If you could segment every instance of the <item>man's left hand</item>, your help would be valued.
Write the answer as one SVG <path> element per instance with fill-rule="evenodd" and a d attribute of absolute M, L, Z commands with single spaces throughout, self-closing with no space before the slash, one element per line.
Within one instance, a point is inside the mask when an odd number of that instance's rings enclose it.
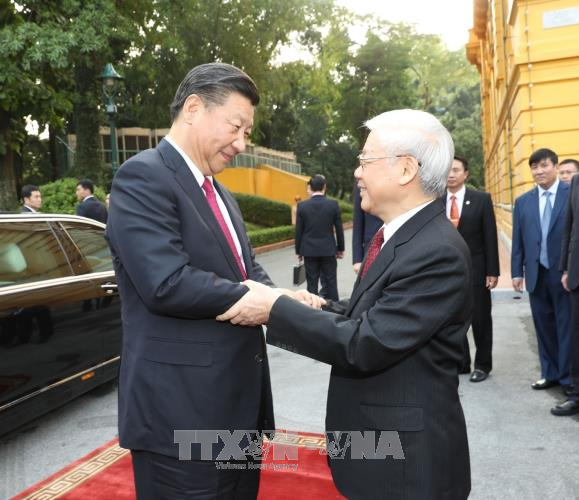
<path fill-rule="evenodd" d="M 490 290 L 494 289 L 497 286 L 498 282 L 498 277 L 492 276 L 487 276 L 486 279 L 486 287 Z"/>
<path fill-rule="evenodd" d="M 336 254 L 336 258 L 338 259 L 342 259 L 344 256 L 344 251 L 338 251 Z"/>

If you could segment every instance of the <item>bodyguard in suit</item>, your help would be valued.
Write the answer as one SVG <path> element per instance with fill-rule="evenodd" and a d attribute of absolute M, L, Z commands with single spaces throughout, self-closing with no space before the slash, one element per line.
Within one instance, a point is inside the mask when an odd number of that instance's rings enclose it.
<path fill-rule="evenodd" d="M 575 175 L 572 179 L 568 201 L 567 213 L 563 230 L 560 269 L 563 273 L 561 281 L 564 288 L 570 294 L 571 310 L 570 341 L 570 366 L 571 386 L 567 391 L 568 399 L 551 409 L 551 413 L 558 416 L 567 416 L 579 413 L 579 176 Z"/>
<path fill-rule="evenodd" d="M 491 290 L 497 286 L 499 271 L 499 258 L 496 223 L 491 196 L 487 193 L 474 190 L 464 187 L 469 174 L 467 159 L 455 156 L 448 178 L 447 193 L 445 199 L 447 216 L 455 226 L 469 247 L 473 268 L 473 301 L 472 328 L 476 349 L 474 370 L 470 378 L 471 383 L 485 380 L 492 369 L 492 344 L 493 336 Z M 463 366 L 461 372 L 470 373 L 471 358 L 468 338 L 465 337 Z"/>
<path fill-rule="evenodd" d="M 233 498 L 256 498 L 260 472 L 256 469 L 216 468 L 215 460 L 223 447 L 221 441 L 211 446 L 211 460 L 205 460 L 200 444 L 190 445 L 191 460 L 180 460 L 175 430 L 221 430 L 256 431 L 274 429 L 271 388 L 265 342 L 262 327 L 244 327 L 215 321 L 216 317 L 238 301 L 257 324 L 266 317 L 264 308 L 242 282 L 248 278 L 271 286 L 269 276 L 255 261 L 239 208 L 230 192 L 214 179 L 238 153 L 243 152 L 253 124 L 254 110 L 260 99 L 251 77 L 231 65 L 214 63 L 193 67 L 179 86 L 171 107 L 172 127 L 158 146 L 130 158 L 119 170 L 112 184 L 111 207 L 107 231 L 122 300 L 123 342 L 119 384 L 119 436 L 121 446 L 131 450 L 138 499 Z M 306 301 L 310 294 L 303 293 L 300 297 Z"/>
<path fill-rule="evenodd" d="M 24 203 L 20 211 L 22 213 L 35 213 L 40 210 L 42 204 L 42 200 L 41 193 L 38 186 L 34 185 L 25 185 L 22 189 L 21 193 Z"/>
<path fill-rule="evenodd" d="M 322 175 L 315 175 L 310 180 L 308 184 L 311 195 L 310 199 L 299 203 L 297 207 L 295 238 L 295 250 L 300 259 L 304 259 L 308 292 L 318 295 L 318 282 L 321 281 L 321 296 L 333 300 L 338 300 L 337 278 L 337 258 L 342 259 L 344 250 L 344 234 L 338 202 L 325 197 L 326 181 Z"/>
<path fill-rule="evenodd" d="M 105 205 L 94 197 L 94 185 L 92 181 L 88 179 L 84 179 L 79 181 L 76 188 L 76 194 L 77 198 L 80 202 L 76 209 L 76 215 L 83 216 L 107 224 L 108 213 Z"/>
<path fill-rule="evenodd" d="M 317 311 L 257 284 L 251 286 L 260 294 L 267 307 L 272 306 L 268 322 L 267 342 L 332 365 L 326 417 L 332 474 L 338 490 L 349 499 L 432 499 L 465 500 L 470 492 L 470 469 L 466 427 L 458 392 L 458 372 L 462 359 L 464 338 L 469 327 L 472 296 L 472 282 L 470 256 L 467 245 L 445 216 L 444 206 L 437 198 L 443 196 L 453 156 L 453 146 L 451 136 L 434 116 L 421 111 L 399 110 L 378 115 L 366 124 L 371 131 L 360 156 L 360 165 L 354 173 L 362 193 L 362 209 L 379 217 L 385 223 L 373 239 L 349 300 L 333 307 L 342 312 Z M 352 456 L 355 435 L 349 448 L 338 432 L 361 433 L 374 445 L 380 437 L 384 446 L 391 445 L 387 458 L 364 458 Z M 241 308 L 235 306 L 220 318 L 242 323 L 246 319 Z"/>
<path fill-rule="evenodd" d="M 541 367 L 541 379 L 531 385 L 536 390 L 546 389 L 558 384 L 566 387 L 570 384 L 569 371 L 569 338 L 570 306 L 569 295 L 561 283 L 562 273 L 559 269 L 561 254 L 561 244 L 569 190 L 569 185 L 559 180 L 557 166 L 558 158 L 555 152 L 548 149 L 539 149 L 532 154 L 529 160 L 532 176 L 538 186 L 516 199 L 514 208 L 511 265 L 512 280 L 515 291 L 523 292 L 523 278 L 529 295 L 531 309 L 538 342 L 538 348 Z"/>
<path fill-rule="evenodd" d="M 353 217 L 352 240 L 353 267 L 355 272 L 358 273 L 362 262 L 372 238 L 383 223 L 379 218 L 362 210 L 361 205 L 361 201 L 360 190 L 356 184 L 353 191 Z"/>

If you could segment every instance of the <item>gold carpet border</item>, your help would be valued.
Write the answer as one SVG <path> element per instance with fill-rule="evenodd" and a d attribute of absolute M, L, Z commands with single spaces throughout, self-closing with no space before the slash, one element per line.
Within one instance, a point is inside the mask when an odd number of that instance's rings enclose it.
<path fill-rule="evenodd" d="M 48 483 L 33 493 L 23 498 L 23 500 L 48 500 L 55 499 L 77 487 L 129 453 L 129 450 L 123 449 L 117 443 L 101 453 L 72 469 L 65 474 Z M 273 441 L 274 444 L 292 445 L 300 447 L 312 449 L 313 448 L 322 449 L 326 449 L 326 439 L 322 436 L 304 436 L 294 433 L 287 433 L 277 432 Z M 266 438 L 265 443 L 269 442 Z"/>
<path fill-rule="evenodd" d="M 72 469 L 63 475 L 48 483 L 33 493 L 25 497 L 23 500 L 44 500 L 55 499 L 77 487 L 129 453 L 129 450 L 121 449 L 117 443 L 101 453 Z"/>

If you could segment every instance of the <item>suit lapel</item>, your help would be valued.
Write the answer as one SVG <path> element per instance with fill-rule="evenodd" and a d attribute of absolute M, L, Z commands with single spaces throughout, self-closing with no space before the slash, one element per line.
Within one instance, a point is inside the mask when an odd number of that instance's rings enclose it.
<path fill-rule="evenodd" d="M 225 192 L 223 186 L 217 182 L 214 177 L 214 185 L 225 205 L 230 217 L 242 249 L 242 256 L 245 266 L 247 276 L 250 277 L 250 271 L 252 268 L 250 244 L 244 226 L 243 220 L 235 206 L 233 204 L 228 193 Z"/>
<path fill-rule="evenodd" d="M 202 189 L 198 184 L 193 174 L 180 154 L 167 141 L 162 140 L 157 147 L 167 166 L 175 172 L 175 178 L 198 212 L 202 220 L 211 230 L 221 249 L 228 264 L 240 281 L 244 280 L 242 275 L 223 232 L 212 211 L 207 201 Z"/>
<path fill-rule="evenodd" d="M 422 227 L 435 217 L 445 212 L 445 202 L 439 199 L 435 199 L 400 227 L 384 246 L 365 276 L 361 279 L 359 275 L 355 283 L 353 292 L 349 302 L 348 309 L 346 315 L 350 315 L 352 311 L 363 294 L 367 290 L 386 272 L 394 259 L 396 247 L 405 243 L 411 239 Z M 364 264 L 363 262 L 360 269 L 363 269 Z"/>
<path fill-rule="evenodd" d="M 535 223 L 538 230 L 538 234 L 541 235 L 541 223 L 539 205 L 539 197 L 538 188 L 534 188 L 530 193 L 530 208 L 531 220 Z"/>
<path fill-rule="evenodd" d="M 466 223 L 470 219 L 473 209 L 473 198 L 471 189 L 466 189 L 461 211 L 460 213 L 459 222 L 457 229 L 460 231 Z"/>
<path fill-rule="evenodd" d="M 552 212 L 549 227 L 549 233 L 554 225 L 561 211 L 567 202 L 567 198 L 565 195 L 568 190 L 568 185 L 567 185 L 560 181 L 558 187 Z"/>

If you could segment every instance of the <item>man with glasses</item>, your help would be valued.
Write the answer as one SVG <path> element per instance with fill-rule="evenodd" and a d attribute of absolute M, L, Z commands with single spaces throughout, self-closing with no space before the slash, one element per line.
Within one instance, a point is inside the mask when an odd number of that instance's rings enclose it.
<path fill-rule="evenodd" d="M 523 292 L 523 280 L 529 295 L 532 314 L 537 337 L 542 378 L 531 385 L 534 390 L 542 390 L 560 384 L 565 392 L 570 389 L 569 362 L 569 348 L 570 302 L 569 295 L 561 283 L 562 273 L 559 269 L 562 236 L 569 191 L 569 185 L 558 180 L 558 155 L 547 148 L 535 151 L 529 158 L 531 173 L 537 186 L 516 199 L 514 208 L 511 265 L 512 280 L 515 291 Z"/>
<path fill-rule="evenodd" d="M 470 469 L 466 427 L 458 392 L 458 372 L 462 359 L 464 338 L 469 327 L 472 307 L 472 283 L 470 255 L 467 245 L 446 217 L 443 204 L 437 198 L 444 194 L 454 152 L 451 135 L 433 115 L 417 110 L 398 110 L 384 113 L 366 122 L 370 132 L 359 159 L 360 163 L 354 174 L 361 192 L 361 209 L 380 218 L 383 223 L 371 242 L 349 300 L 331 305 L 333 312 L 315 310 L 256 283 L 247 283 L 261 298 L 269 313 L 267 339 L 268 343 L 332 365 L 327 407 L 326 425 L 331 469 L 337 488 L 346 498 L 433 498 L 466 499 L 470 491 Z M 219 318 L 242 324 L 251 323 L 239 306 L 235 305 Z M 360 447 L 365 442 L 363 459 Z"/>

